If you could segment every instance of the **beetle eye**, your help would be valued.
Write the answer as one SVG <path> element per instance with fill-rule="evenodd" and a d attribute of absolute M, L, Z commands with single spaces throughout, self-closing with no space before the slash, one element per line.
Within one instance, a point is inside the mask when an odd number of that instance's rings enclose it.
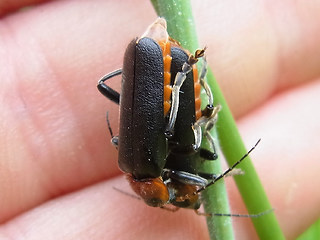
<path fill-rule="evenodd" d="M 144 199 L 145 203 L 150 206 L 155 207 L 160 207 L 166 204 L 166 202 L 165 202 L 161 199 L 157 198 L 153 198 L 151 199 Z"/>

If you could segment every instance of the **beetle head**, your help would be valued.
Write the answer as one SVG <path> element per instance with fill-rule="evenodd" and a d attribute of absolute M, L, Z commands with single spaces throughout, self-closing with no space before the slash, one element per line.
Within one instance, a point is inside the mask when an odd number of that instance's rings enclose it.
<path fill-rule="evenodd" d="M 147 205 L 154 207 L 161 207 L 167 203 L 168 203 L 169 199 L 169 194 L 168 190 L 161 177 L 155 178 L 150 178 L 138 180 L 134 179 L 133 175 L 127 174 L 127 179 L 135 193 L 143 199 Z"/>

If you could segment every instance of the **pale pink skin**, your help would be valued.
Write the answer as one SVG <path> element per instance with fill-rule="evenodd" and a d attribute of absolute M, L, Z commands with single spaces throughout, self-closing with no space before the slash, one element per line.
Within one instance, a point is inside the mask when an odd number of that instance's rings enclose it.
<path fill-rule="evenodd" d="M 0 222 L 0 239 L 133 239 L 208 239 L 205 220 L 190 210 L 181 210 L 175 213 L 146 206 L 142 201 L 135 200 L 112 189 L 116 187 L 130 191 L 128 184 L 117 167 L 117 151 L 111 146 L 105 120 L 105 111 L 109 110 L 112 127 L 117 134 L 118 107 L 102 96 L 96 89 L 96 82 L 104 74 L 121 67 L 124 50 L 131 39 L 142 34 L 146 28 L 157 17 L 148 1 L 97 1 L 87 0 L 53 1 L 37 5 L 31 9 L 19 12 L 8 12 L 24 2 L 41 2 L 40 1 L 0 1 L 0 12 L 3 16 L 0 20 L 0 103 Z M 237 119 L 244 140 L 248 147 L 252 146 L 259 137 L 263 140 L 251 156 L 287 239 L 295 238 L 320 216 L 319 166 L 320 112 L 317 108 L 320 104 L 320 28 L 319 21 L 320 1 L 214 1 L 193 1 L 194 13 L 201 46 L 207 46 L 207 58 Z M 236 219 L 234 223 L 237 239 L 253 239 L 258 238 L 249 219 Z M 245 213 L 245 209 L 231 178 L 227 180 L 233 213 Z M 119 79 L 114 79 L 111 85 L 119 89 Z"/>

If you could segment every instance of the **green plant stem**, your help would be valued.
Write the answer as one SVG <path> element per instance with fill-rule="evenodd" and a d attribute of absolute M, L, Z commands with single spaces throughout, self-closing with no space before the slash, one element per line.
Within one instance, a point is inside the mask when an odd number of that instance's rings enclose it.
<path fill-rule="evenodd" d="M 166 17 L 168 27 L 168 31 L 171 37 L 180 42 L 182 46 L 192 52 L 199 48 L 192 14 L 190 4 L 188 0 L 174 0 L 176 1 L 168 0 L 160 1 L 152 0 L 152 2 L 159 16 Z M 207 189 L 203 192 L 202 196 L 205 212 L 210 213 L 229 213 L 230 211 L 227 193 L 223 179 L 215 184 L 215 186 Z M 222 217 L 208 217 L 207 220 L 208 228 L 211 239 L 234 239 L 234 237 L 231 219 Z M 219 159 L 216 161 L 211 161 L 200 164 L 199 169 L 200 171 L 212 173 L 221 173 L 221 165 Z M 211 133 L 216 139 L 216 134 L 213 130 Z M 208 148 L 207 143 L 203 141 L 205 146 L 203 146 Z M 201 158 L 198 162 L 202 162 Z M 207 101 L 201 101 L 205 103 Z"/>
<path fill-rule="evenodd" d="M 198 48 L 195 27 L 189 0 L 151 0 L 159 16 L 165 17 L 168 24 L 168 31 L 171 37 L 179 41 L 182 46 L 193 52 Z M 217 83 L 211 71 L 209 71 L 207 76 L 208 82 L 214 94 L 215 100 L 215 104 L 219 103 L 222 107 L 216 129 L 218 133 L 221 149 L 229 165 L 231 165 L 242 157 L 247 151 L 243 143 L 229 108 Z M 242 176 L 234 176 L 235 180 L 249 213 L 256 214 L 271 209 L 271 206 L 261 183 L 257 175 L 249 157 L 238 166 L 246 173 Z M 204 192 L 203 196 L 206 213 L 229 213 L 228 202 L 223 180 Z M 272 212 L 257 218 L 252 218 L 257 233 L 261 239 L 285 239 L 273 212 Z M 223 217 L 215 217 L 211 218 L 207 218 L 209 232 L 212 239 L 232 239 L 233 237 L 230 220 Z M 210 172 L 217 171 L 221 172 L 221 168 L 219 164 L 204 163 Z"/>
<path fill-rule="evenodd" d="M 233 164 L 243 156 L 247 151 L 243 143 L 232 114 L 216 81 L 211 71 L 209 69 L 207 79 L 210 86 L 214 93 L 215 101 L 222 105 L 222 109 L 219 114 L 219 120 L 217 124 L 217 132 L 218 132 L 221 149 L 230 167 Z M 271 209 L 272 208 L 252 163 L 249 156 L 238 166 L 246 173 L 242 176 L 234 176 L 235 181 L 250 214 L 257 214 Z M 273 211 L 257 218 L 251 218 L 260 239 L 285 239 Z"/>
<path fill-rule="evenodd" d="M 319 219 L 314 223 L 302 234 L 296 239 L 298 240 L 311 240 L 320 239 L 320 219 Z"/>

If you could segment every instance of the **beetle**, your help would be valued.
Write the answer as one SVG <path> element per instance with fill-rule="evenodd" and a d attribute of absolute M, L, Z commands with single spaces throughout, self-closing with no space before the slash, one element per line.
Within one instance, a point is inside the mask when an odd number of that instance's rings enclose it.
<path fill-rule="evenodd" d="M 220 106 L 213 106 L 213 96 L 210 89 L 204 80 L 206 73 L 206 63 L 205 58 L 199 79 L 195 64 L 204 54 L 205 49 L 196 51 L 194 56 L 182 48 L 178 42 L 170 38 L 166 30 L 166 23 L 164 19 L 158 18 L 141 37 L 131 41 L 125 52 L 123 68 L 110 73 L 102 77 L 98 82 L 98 89 L 105 97 L 120 105 L 120 130 L 119 137 L 113 135 L 107 115 L 107 120 L 112 142 L 119 150 L 119 168 L 126 173 L 127 179 L 135 193 L 145 201 L 149 206 L 165 208 L 166 203 L 176 206 L 172 211 L 182 208 L 194 209 L 198 215 L 216 216 L 258 217 L 270 211 L 270 210 L 254 215 L 233 214 L 203 213 L 197 212 L 201 204 L 199 193 L 227 175 L 249 155 L 257 145 L 260 140 L 239 160 L 224 172 L 219 175 L 200 173 L 197 170 L 198 155 L 207 160 L 215 160 L 217 156 L 214 145 L 214 141 L 209 132 L 213 127 L 216 121 Z M 122 73 L 122 87 L 121 94 L 106 85 L 105 81 Z M 200 110 L 200 89 L 202 85 L 208 97 L 208 103 L 204 110 Z M 200 148 L 203 135 L 207 138 L 213 152 Z M 200 128 L 205 125 L 203 134 Z"/>
<path fill-rule="evenodd" d="M 99 80 L 97 87 L 102 94 L 114 102 L 120 105 L 120 120 L 119 137 L 112 137 L 112 143 L 117 146 L 119 154 L 118 164 L 121 170 L 126 173 L 127 178 L 133 190 L 149 205 L 155 207 L 162 206 L 170 202 L 170 195 L 169 190 L 162 178 L 169 151 L 200 152 L 208 158 L 216 159 L 216 154 L 200 148 L 201 138 L 201 130 L 200 126 L 215 119 L 212 102 L 207 103 L 206 111 L 195 113 L 195 105 L 200 109 L 200 84 L 204 85 L 203 81 L 194 81 L 194 77 L 198 78 L 195 64 L 204 54 L 204 50 L 197 50 L 194 55 L 187 52 L 174 40 L 170 38 L 166 30 L 166 21 L 162 18 L 158 18 L 141 37 L 133 40 L 129 43 L 124 56 L 123 68 L 106 75 Z M 107 80 L 122 73 L 121 95 L 105 84 Z M 179 136 L 184 127 L 183 124 L 188 126 L 188 141 L 184 142 Z M 207 120 L 196 124 L 195 114 Z M 193 113 L 189 116 L 188 108 L 184 106 L 193 104 Z M 185 92 L 180 100 L 179 96 L 180 90 Z M 179 107 L 184 116 L 177 114 Z M 175 132 L 175 125 L 179 126 Z M 188 117 L 187 121 L 181 118 Z"/>

